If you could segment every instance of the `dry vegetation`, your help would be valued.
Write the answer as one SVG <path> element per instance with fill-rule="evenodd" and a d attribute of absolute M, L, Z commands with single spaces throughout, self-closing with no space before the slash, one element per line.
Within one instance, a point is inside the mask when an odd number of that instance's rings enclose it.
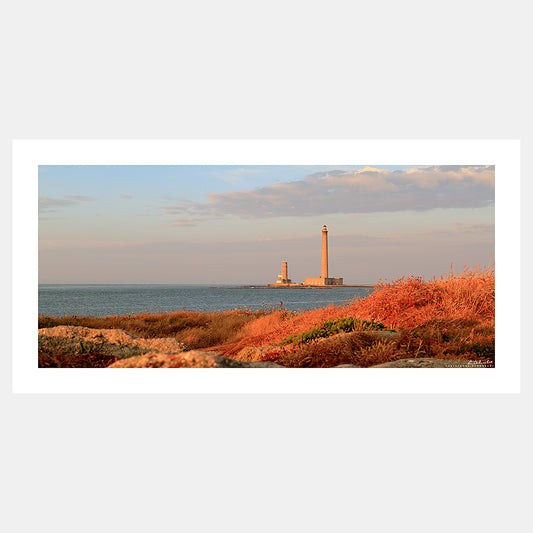
<path fill-rule="evenodd" d="M 207 313 L 195 311 L 178 311 L 170 313 L 146 313 L 127 315 L 116 315 L 103 317 L 83 316 L 65 316 L 61 317 L 45 316 L 39 316 L 39 328 L 47 328 L 62 325 L 71 325 L 102 329 L 120 329 L 143 338 L 174 337 L 188 345 L 192 349 L 206 348 L 221 344 L 234 342 L 241 337 L 244 326 L 252 322 L 266 318 L 265 325 L 278 313 L 273 312 L 271 317 L 267 311 L 251 311 L 243 309 L 237 309 L 231 311 Z"/>
<path fill-rule="evenodd" d="M 39 317 L 39 327 L 50 327 L 62 324 L 87 326 L 93 328 L 117 328 L 145 338 L 173 337 L 193 348 L 220 350 L 227 357 L 242 361 L 267 361 L 290 367 L 331 367 L 345 364 L 366 367 L 406 358 L 428 358 L 462 360 L 482 360 L 489 366 L 494 365 L 495 298 L 495 274 L 492 268 L 467 268 L 460 274 L 453 273 L 427 281 L 417 277 L 403 278 L 390 282 L 380 281 L 371 295 L 367 298 L 350 300 L 343 305 L 297 313 L 281 309 L 254 312 L 242 309 L 227 312 L 207 313 L 183 311 L 163 314 L 149 314 L 103 317 Z M 325 322 L 347 317 L 367 321 L 378 322 L 397 333 L 366 331 L 361 327 L 349 332 L 304 342 L 282 344 L 288 337 L 323 327 Z M 96 358 L 104 366 L 105 360 Z"/>

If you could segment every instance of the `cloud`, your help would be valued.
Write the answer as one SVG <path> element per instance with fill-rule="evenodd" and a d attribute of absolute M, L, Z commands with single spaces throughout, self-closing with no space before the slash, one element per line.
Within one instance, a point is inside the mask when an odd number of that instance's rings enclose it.
<path fill-rule="evenodd" d="M 191 227 L 195 226 L 200 222 L 215 220 L 219 220 L 224 217 L 202 217 L 200 218 L 184 218 L 175 220 L 171 222 L 171 226 L 182 227 Z"/>
<path fill-rule="evenodd" d="M 163 207 L 167 214 L 180 217 L 190 225 L 210 217 L 265 218 L 288 216 L 309 216 L 338 213 L 342 214 L 405 211 L 425 211 L 436 208 L 472 208 L 490 205 L 494 200 L 494 166 L 420 166 L 406 170 L 391 170 L 368 167 L 358 170 L 335 170 L 313 174 L 301 180 L 277 183 L 254 189 L 208 194 L 206 202 L 183 202 Z"/>
<path fill-rule="evenodd" d="M 75 201 L 84 201 L 82 202 L 88 201 L 92 201 L 95 199 L 93 198 L 88 196 L 78 195 L 65 195 L 64 198 Z"/>
<path fill-rule="evenodd" d="M 39 221 L 44 221 L 42 220 L 51 221 L 64 220 L 65 218 L 66 217 L 50 216 L 45 216 L 39 215 Z M 53 213 L 56 211 L 50 211 Z"/>
<path fill-rule="evenodd" d="M 56 208 L 68 207 L 73 205 L 80 201 L 85 202 L 94 200 L 94 198 L 88 196 L 70 195 L 66 195 L 61 198 L 52 198 L 44 196 L 39 197 L 39 213 L 45 213 L 56 212 Z"/>
<path fill-rule="evenodd" d="M 72 205 L 74 202 L 71 200 L 56 198 L 43 197 L 39 197 L 39 212 L 43 213 L 46 212 L 55 212 L 54 208 L 59 207 L 64 207 Z"/>
<path fill-rule="evenodd" d="M 120 197 L 122 199 L 126 199 L 128 200 L 133 198 L 132 195 L 126 194 L 121 194 Z"/>
<path fill-rule="evenodd" d="M 220 171 L 216 177 L 221 180 L 232 185 L 242 185 L 246 183 L 246 179 L 245 178 L 251 174 L 262 174 L 266 172 L 266 170 L 262 169 L 246 167 L 247 168 L 236 168 Z"/>

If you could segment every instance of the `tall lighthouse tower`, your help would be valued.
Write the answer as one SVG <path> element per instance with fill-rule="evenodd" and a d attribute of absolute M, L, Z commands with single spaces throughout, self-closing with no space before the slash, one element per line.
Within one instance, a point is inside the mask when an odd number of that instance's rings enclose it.
<path fill-rule="evenodd" d="M 328 278 L 328 229 L 326 225 L 322 226 L 322 251 L 321 274 L 321 278 L 325 279 Z"/>
<path fill-rule="evenodd" d="M 322 228 L 322 244 L 321 267 L 321 277 L 306 278 L 302 285 L 315 286 L 327 286 L 336 285 L 338 286 L 343 285 L 343 278 L 337 278 L 329 277 L 328 258 L 328 228 L 325 224 Z"/>

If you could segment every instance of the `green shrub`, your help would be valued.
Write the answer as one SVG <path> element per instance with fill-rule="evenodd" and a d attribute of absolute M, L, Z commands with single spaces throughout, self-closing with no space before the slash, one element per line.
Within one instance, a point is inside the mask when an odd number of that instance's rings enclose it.
<path fill-rule="evenodd" d="M 326 338 L 339 333 L 347 333 L 355 330 L 372 331 L 381 331 L 387 329 L 385 325 L 381 323 L 371 321 L 361 320 L 349 317 L 326 321 L 319 327 L 297 334 L 291 335 L 279 343 L 279 345 L 294 344 L 299 345 L 321 338 Z"/>

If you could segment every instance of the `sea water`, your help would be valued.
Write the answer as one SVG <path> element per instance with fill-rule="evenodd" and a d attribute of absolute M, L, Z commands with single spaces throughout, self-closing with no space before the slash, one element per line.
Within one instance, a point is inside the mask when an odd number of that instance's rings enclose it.
<path fill-rule="evenodd" d="M 99 284 L 77 285 L 39 284 L 39 314 L 56 316 L 73 315 L 99 316 L 118 315 L 146 312 L 155 313 L 181 310 L 212 311 L 219 311 L 243 308 L 253 310 L 277 308 L 283 308 L 296 311 L 338 305 L 355 297 L 363 298 L 369 295 L 373 289 L 364 287 L 302 288 L 279 288 L 194 285 L 128 284 Z"/>

